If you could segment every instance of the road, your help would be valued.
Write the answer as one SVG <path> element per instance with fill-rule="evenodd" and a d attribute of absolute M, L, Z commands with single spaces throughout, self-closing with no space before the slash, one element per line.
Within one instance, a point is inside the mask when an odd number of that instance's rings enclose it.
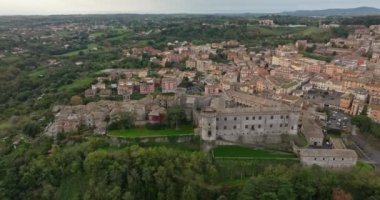
<path fill-rule="evenodd" d="M 377 166 L 378 167 L 380 167 L 380 150 L 370 145 L 362 135 L 358 134 L 352 134 L 350 137 L 350 139 L 353 143 L 353 145 L 356 149 L 360 156 L 369 162 Z"/>

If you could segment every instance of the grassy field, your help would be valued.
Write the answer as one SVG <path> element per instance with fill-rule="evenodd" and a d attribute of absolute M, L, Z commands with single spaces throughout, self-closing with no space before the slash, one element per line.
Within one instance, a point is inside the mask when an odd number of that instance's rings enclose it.
<path fill-rule="evenodd" d="M 11 124 L 7 121 L 0 121 L 0 128 L 6 128 L 11 126 Z"/>
<path fill-rule="evenodd" d="M 39 75 L 45 76 L 46 72 L 46 69 L 44 68 L 40 68 L 40 67 L 32 71 L 29 75 L 30 78 L 35 79 L 39 78 L 41 76 Z"/>
<path fill-rule="evenodd" d="M 91 85 L 91 84 L 94 80 L 94 78 L 92 77 L 85 77 L 78 79 L 73 82 L 73 83 L 66 85 L 63 86 L 59 89 L 61 90 L 72 91 L 77 89 L 86 87 Z"/>
<path fill-rule="evenodd" d="M 316 41 L 327 41 L 332 37 L 331 32 L 330 30 L 320 29 L 317 27 L 309 27 L 303 31 L 299 33 L 297 33 L 297 35 L 300 34 L 302 36 L 304 36 Z"/>
<path fill-rule="evenodd" d="M 131 96 L 130 94 L 130 99 L 133 100 L 139 100 L 144 98 L 148 95 L 142 94 L 132 94 Z"/>
<path fill-rule="evenodd" d="M 278 160 L 285 159 L 296 159 L 296 157 L 294 154 L 285 152 L 270 151 L 262 150 L 258 150 L 245 147 L 237 146 L 220 146 L 218 147 L 217 147 L 213 150 L 213 154 L 215 158 L 221 158 L 252 159 L 267 159 L 269 160 L 274 159 L 272 160 L 280 159 Z"/>
<path fill-rule="evenodd" d="M 77 56 L 81 51 L 85 53 L 88 53 L 91 49 L 95 48 L 99 48 L 99 45 L 95 43 L 91 43 L 87 45 L 87 48 L 83 49 L 81 49 L 65 53 L 66 54 L 58 55 L 61 57 L 68 57 Z"/>
<path fill-rule="evenodd" d="M 95 37 L 100 37 L 104 35 L 104 33 L 102 32 L 97 32 L 90 34 L 90 36 Z"/>
<path fill-rule="evenodd" d="M 272 35 L 272 36 L 277 35 L 282 35 L 291 33 L 296 32 L 302 31 L 306 28 L 299 28 L 281 27 L 268 27 L 256 25 L 249 25 L 247 26 L 248 30 L 257 30 L 263 35 L 269 36 Z"/>
<path fill-rule="evenodd" d="M 130 138 L 151 137 L 166 136 L 187 135 L 193 134 L 193 129 L 192 125 L 181 125 L 178 130 L 174 129 L 170 129 L 156 130 L 150 130 L 144 127 L 132 128 L 133 129 L 124 130 L 120 130 L 110 131 L 108 134 L 112 136 L 123 137 Z"/>

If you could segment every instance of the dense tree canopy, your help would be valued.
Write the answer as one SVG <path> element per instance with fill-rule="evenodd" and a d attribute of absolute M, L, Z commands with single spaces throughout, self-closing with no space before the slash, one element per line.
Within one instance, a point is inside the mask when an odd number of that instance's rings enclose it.
<path fill-rule="evenodd" d="M 355 125 L 357 125 L 361 132 L 371 134 L 377 137 L 380 137 L 380 125 L 370 119 L 368 116 L 364 115 L 357 115 L 359 116 L 354 116 L 352 119 L 352 123 Z"/>
<path fill-rule="evenodd" d="M 372 169 L 362 164 L 350 171 L 328 171 L 317 167 L 307 168 L 295 163 L 290 165 L 283 165 L 279 162 L 266 163 L 264 167 L 259 164 L 263 161 L 244 161 L 240 164 L 211 160 L 206 153 L 188 151 L 171 147 L 141 147 L 136 145 L 124 146 L 118 148 L 110 146 L 106 139 L 93 137 L 87 138 L 72 135 L 59 139 L 55 144 L 51 139 L 41 138 L 37 141 L 38 145 L 32 145 L 24 143 L 19 144 L 15 150 L 12 146 L 6 151 L 1 151 L 0 164 L 0 199 L 7 199 L 172 199 L 293 199 L 332 199 L 332 195 L 345 196 L 351 196 L 355 199 L 380 199 L 380 179 Z M 229 184 L 237 181 L 241 184 Z"/>
<path fill-rule="evenodd" d="M 132 113 L 128 112 L 123 112 L 125 113 L 122 113 L 115 119 L 109 124 L 108 129 L 111 130 L 122 130 L 130 128 L 134 126 L 134 118 Z"/>
<path fill-rule="evenodd" d="M 178 105 L 174 105 L 168 109 L 166 119 L 167 117 L 167 124 L 171 127 L 175 127 L 177 130 L 181 122 L 183 122 L 186 118 L 185 112 L 182 107 Z"/>

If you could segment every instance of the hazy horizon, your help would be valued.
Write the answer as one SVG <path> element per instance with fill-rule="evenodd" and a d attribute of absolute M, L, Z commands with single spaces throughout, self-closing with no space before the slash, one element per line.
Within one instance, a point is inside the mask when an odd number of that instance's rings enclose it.
<path fill-rule="evenodd" d="M 236 13 L 276 13 L 285 11 L 306 10 L 332 9 L 339 8 L 374 7 L 380 7 L 380 3 L 376 0 L 365 0 L 361 1 L 353 0 L 334 0 L 334 3 L 329 0 L 321 0 L 317 2 L 308 0 L 283 0 L 279 2 L 276 0 L 268 0 L 264 2 L 256 0 L 237 0 L 233 1 L 229 0 L 194 0 L 190 1 L 180 0 L 163 0 L 159 1 L 149 0 L 107 0 L 40 0 L 14 0 L 10 1 L 0 0 L 2 5 L 0 8 L 0 15 L 44 15 L 67 14 L 106 14 L 125 13 L 148 14 L 165 14 L 186 13 L 190 14 Z"/>

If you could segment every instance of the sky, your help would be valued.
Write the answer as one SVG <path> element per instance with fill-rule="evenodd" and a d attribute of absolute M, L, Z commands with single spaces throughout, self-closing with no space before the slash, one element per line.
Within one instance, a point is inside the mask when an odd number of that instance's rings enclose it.
<path fill-rule="evenodd" d="M 375 7 L 380 8 L 380 0 L 0 0 L 0 15 L 24 15 L 39 14 L 43 15 L 54 14 L 80 14 L 113 13 L 240 13 L 244 12 L 259 13 L 272 13 L 285 11 L 304 10 L 311 10 L 333 8 L 351 8 L 365 6 Z"/>

